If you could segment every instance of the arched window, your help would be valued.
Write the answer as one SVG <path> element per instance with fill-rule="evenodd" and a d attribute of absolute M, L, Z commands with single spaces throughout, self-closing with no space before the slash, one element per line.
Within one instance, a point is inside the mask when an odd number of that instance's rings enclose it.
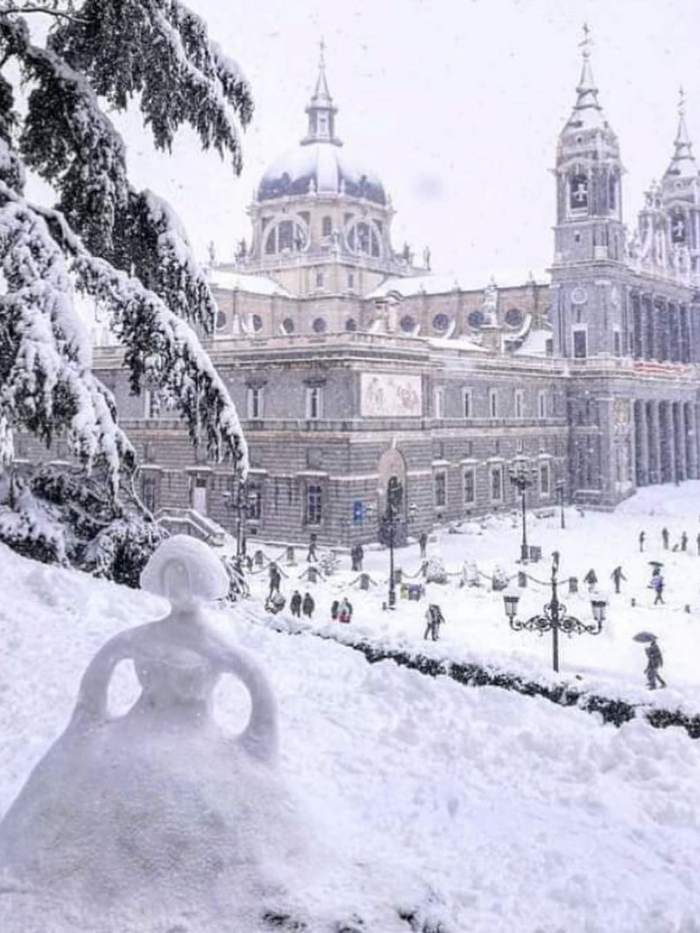
<path fill-rule="evenodd" d="M 282 328 L 286 334 L 292 334 L 295 329 L 295 325 L 293 319 L 288 317 L 283 320 L 282 324 Z"/>
<path fill-rule="evenodd" d="M 261 315 L 254 314 L 252 317 L 252 323 L 253 331 L 257 333 L 263 330 L 263 321 Z"/>
<path fill-rule="evenodd" d="M 521 326 L 523 321 L 523 312 L 517 308 L 511 308 L 506 311 L 505 318 L 505 322 L 507 326 L 515 328 Z"/>
<path fill-rule="evenodd" d="M 332 218 L 329 216 L 324 216 L 322 222 L 322 235 L 325 237 L 330 237 L 332 234 Z"/>
<path fill-rule="evenodd" d="M 483 311 L 477 309 L 469 313 L 467 320 L 469 327 L 473 329 L 477 329 L 484 325 L 485 317 Z"/>
<path fill-rule="evenodd" d="M 265 241 L 265 254 L 270 255 L 285 252 L 301 252 L 308 246 L 308 237 L 304 226 L 296 221 L 285 219 L 274 224 L 267 234 Z"/>
<path fill-rule="evenodd" d="M 353 253 L 379 257 L 381 254 L 380 238 L 376 228 L 373 224 L 364 221 L 360 221 L 351 225 L 347 232 L 346 237 L 348 247 Z"/>
<path fill-rule="evenodd" d="M 569 202 L 571 210 L 580 211 L 587 210 L 589 193 L 588 178 L 584 173 L 578 173 L 571 176 L 569 184 Z"/>
<path fill-rule="evenodd" d="M 327 321 L 323 318 L 320 317 L 313 320 L 312 327 L 315 333 L 321 334 L 326 332 L 327 328 Z"/>
<path fill-rule="evenodd" d="M 224 311 L 218 310 L 216 317 L 216 330 L 222 330 L 226 327 L 227 321 L 227 317 Z"/>

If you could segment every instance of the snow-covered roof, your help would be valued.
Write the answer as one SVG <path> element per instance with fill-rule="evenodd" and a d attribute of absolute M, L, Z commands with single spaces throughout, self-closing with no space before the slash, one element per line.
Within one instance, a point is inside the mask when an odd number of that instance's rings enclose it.
<path fill-rule="evenodd" d="M 383 297 L 393 291 L 405 297 L 423 293 L 428 294 L 441 294 L 457 290 L 466 291 L 483 291 L 493 282 L 498 288 L 508 288 L 524 286 L 533 282 L 539 285 L 548 285 L 550 281 L 548 273 L 543 270 L 532 271 L 509 270 L 493 274 L 483 272 L 435 274 L 405 277 L 393 277 L 386 280 L 370 293 L 367 297 L 371 299 Z"/>
<path fill-rule="evenodd" d="M 242 291 L 255 294 L 272 295 L 276 294 L 288 297 L 292 297 L 289 292 L 270 277 L 215 269 L 210 272 L 210 284 L 216 288 Z"/>
<path fill-rule="evenodd" d="M 262 201 L 279 197 L 312 194 L 344 194 L 354 197 L 360 197 L 381 204 L 386 204 L 386 195 L 381 181 L 377 175 L 348 153 L 347 149 L 328 141 L 296 146 L 276 159 L 265 172 L 258 188 L 258 199 Z"/>
<path fill-rule="evenodd" d="M 513 355 L 536 356 L 543 356 L 547 355 L 547 341 L 552 339 L 552 334 L 550 330 L 531 330 L 519 348 L 513 352 Z"/>
<path fill-rule="evenodd" d="M 470 340 L 466 337 L 462 336 L 457 338 L 430 338 L 429 341 L 430 346 L 440 349 L 450 349 L 474 351 L 484 353 L 489 352 L 487 348 Z"/>

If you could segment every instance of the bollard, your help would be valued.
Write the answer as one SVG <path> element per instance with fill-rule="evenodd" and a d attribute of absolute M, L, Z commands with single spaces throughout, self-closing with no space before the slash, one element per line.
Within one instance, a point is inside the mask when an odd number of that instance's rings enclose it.
<path fill-rule="evenodd" d="M 257 567 L 262 567 L 264 563 L 264 555 L 262 550 L 259 549 L 255 551 L 253 560 Z"/>
<path fill-rule="evenodd" d="M 519 570 L 518 575 L 518 586 L 523 588 L 527 587 L 527 576 L 525 572 Z"/>
<path fill-rule="evenodd" d="M 368 573 L 361 573 L 360 578 L 360 588 L 365 591 L 369 590 L 370 586 L 370 578 Z"/>
<path fill-rule="evenodd" d="M 630 603 L 631 607 L 636 607 L 636 598 L 632 597 L 634 598 L 631 598 Z"/>
<path fill-rule="evenodd" d="M 295 564 L 295 555 L 293 546 L 288 546 L 286 549 L 286 559 L 288 564 Z"/>
<path fill-rule="evenodd" d="M 394 569 L 394 582 L 396 586 L 402 583 L 403 571 L 399 566 Z"/>
<path fill-rule="evenodd" d="M 308 582 L 314 584 L 318 582 L 318 572 L 316 567 L 309 565 L 307 572 L 307 576 Z"/>
<path fill-rule="evenodd" d="M 573 594 L 578 593 L 578 578 L 574 576 L 568 578 L 568 592 L 570 595 Z"/>
<path fill-rule="evenodd" d="M 689 604 L 686 604 L 684 607 L 684 612 L 689 613 L 690 613 L 691 609 Z"/>

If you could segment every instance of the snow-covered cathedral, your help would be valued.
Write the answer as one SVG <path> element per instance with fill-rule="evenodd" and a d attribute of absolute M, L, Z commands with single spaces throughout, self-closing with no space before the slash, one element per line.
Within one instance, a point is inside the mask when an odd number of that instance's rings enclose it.
<path fill-rule="evenodd" d="M 346 147 L 323 61 L 306 112 L 304 137 L 265 171 L 250 207 L 251 237 L 237 245 L 235 263 L 212 266 L 211 279 L 219 307 L 216 334 L 207 346 L 240 412 L 252 459 L 245 519 L 247 533 L 268 541 L 303 541 L 314 531 L 320 542 L 345 545 L 376 539 L 391 477 L 402 483 L 402 530 L 416 531 L 478 513 L 514 508 L 519 496 L 509 474 L 523 463 L 529 475 L 528 503 L 540 507 L 562 498 L 591 507 L 610 508 L 644 484 L 678 482 L 699 476 L 700 254 L 700 177 L 685 124 L 683 100 L 670 161 L 659 184 L 651 186 L 631 237 L 623 222 L 620 143 L 605 117 L 591 69 L 589 44 L 584 42 L 582 69 L 572 112 L 559 137 L 555 166 L 557 192 L 554 249 L 549 274 L 462 280 L 432 275 L 428 251 L 417 259 L 408 245 L 396 252 L 390 235 L 394 210 L 384 182 Z M 156 512 L 205 531 L 216 523 L 234 530 L 231 466 L 212 463 L 193 451 L 182 426 L 154 395 L 130 398 L 118 351 L 105 346 L 95 352 L 100 376 L 116 393 L 123 423 L 141 456 L 140 484 L 144 500 Z"/>

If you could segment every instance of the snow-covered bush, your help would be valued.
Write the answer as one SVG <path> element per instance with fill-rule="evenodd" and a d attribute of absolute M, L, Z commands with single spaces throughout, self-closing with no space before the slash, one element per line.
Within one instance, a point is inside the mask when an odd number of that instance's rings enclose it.
<path fill-rule="evenodd" d="M 85 571 L 138 588 L 140 572 L 156 547 L 167 535 L 160 525 L 152 520 L 126 488 L 122 488 L 117 500 L 109 494 L 110 479 L 107 471 L 97 469 L 87 478 L 80 467 L 41 466 L 27 475 L 5 480 L 0 487 L 0 540 L 23 555 L 47 563 L 69 564 Z"/>
<path fill-rule="evenodd" d="M 441 557 L 434 555 L 427 560 L 425 575 L 426 583 L 438 583 L 443 584 L 447 582 L 447 575 L 444 563 Z"/>

